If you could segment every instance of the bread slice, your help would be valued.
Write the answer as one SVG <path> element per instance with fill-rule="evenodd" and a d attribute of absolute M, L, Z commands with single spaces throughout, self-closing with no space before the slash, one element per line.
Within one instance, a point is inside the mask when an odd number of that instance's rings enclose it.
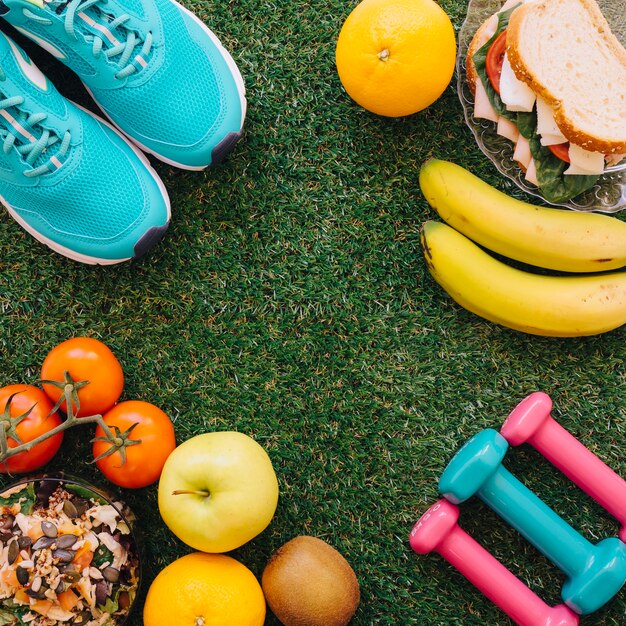
<path fill-rule="evenodd" d="M 608 154 L 626 154 L 626 51 L 611 31 L 608 23 L 594 0 L 538 0 L 525 3 L 511 14 L 507 34 L 507 56 L 517 78 L 530 86 L 532 90 L 549 102 L 554 111 L 556 123 L 566 138 L 586 150 Z"/>
<path fill-rule="evenodd" d="M 475 68 L 473 57 L 476 52 L 491 38 L 497 27 L 497 14 L 493 14 L 492 16 L 483 22 L 474 35 L 469 45 L 466 57 L 466 79 L 471 93 L 475 94 L 475 86 L 476 82 L 479 78 Z"/>
<path fill-rule="evenodd" d="M 475 94 L 475 86 L 476 82 L 479 78 L 475 68 L 473 57 L 478 50 L 489 41 L 496 31 L 498 26 L 498 14 L 509 9 L 519 4 L 525 0 L 506 0 L 500 9 L 485 20 L 477 30 L 470 42 L 466 56 L 466 77 L 471 94 Z"/>

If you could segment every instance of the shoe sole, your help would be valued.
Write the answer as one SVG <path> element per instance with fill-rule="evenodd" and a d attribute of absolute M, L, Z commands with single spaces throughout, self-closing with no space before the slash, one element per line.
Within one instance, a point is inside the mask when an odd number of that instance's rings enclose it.
<path fill-rule="evenodd" d="M 143 153 L 134 145 L 113 125 L 77 103 L 71 102 L 78 108 L 109 128 L 125 142 L 144 165 L 157 184 L 167 207 L 167 220 L 164 225 L 150 227 L 137 242 L 134 247 L 134 256 L 118 259 L 104 259 L 81 254 L 57 243 L 46 237 L 27 223 L 1 195 L 0 201 L 5 207 L 13 219 L 26 231 L 37 240 L 56 252 L 68 258 L 81 263 L 91 265 L 112 265 L 131 260 L 136 260 L 142 257 L 157 243 L 161 240 L 169 226 L 171 215 L 171 206 L 167 191 L 162 181 Z"/>
<path fill-rule="evenodd" d="M 247 110 L 247 105 L 245 84 L 240 71 L 232 56 L 224 46 L 214 32 L 210 30 L 206 24 L 193 13 L 175 0 L 168 0 L 174 5 L 197 23 L 213 42 L 230 69 L 235 81 L 240 99 L 240 104 L 242 113 L 239 131 L 228 133 L 215 147 L 212 152 L 212 160 L 210 164 L 199 166 L 191 166 L 174 161 L 149 148 L 127 133 L 115 123 L 105 111 L 101 109 L 106 118 L 124 135 L 142 150 L 167 164 L 181 169 L 193 171 L 202 171 L 224 160 L 229 153 L 233 150 L 235 145 L 241 137 Z M 83 85 L 94 101 L 98 102 L 89 88 L 83 81 Z"/>

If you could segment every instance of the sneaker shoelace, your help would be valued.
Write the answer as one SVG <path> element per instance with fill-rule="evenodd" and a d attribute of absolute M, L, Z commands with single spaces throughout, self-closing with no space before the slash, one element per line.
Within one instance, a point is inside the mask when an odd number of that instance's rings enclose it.
<path fill-rule="evenodd" d="M 76 41 L 78 38 L 77 31 L 81 32 L 86 41 L 92 43 L 92 54 L 97 59 L 102 53 L 108 60 L 118 57 L 117 62 L 121 68 L 114 77 L 121 79 L 139 71 L 147 66 L 149 56 L 153 43 L 152 33 L 148 32 L 143 35 L 126 25 L 131 18 L 127 13 L 116 17 L 105 10 L 104 6 L 108 4 L 107 0 L 62 0 L 49 3 L 59 15 L 65 11 L 64 26 L 67 35 Z M 25 16 L 42 24 L 51 25 L 52 21 L 25 8 L 23 11 Z"/>
<path fill-rule="evenodd" d="M 27 177 L 36 177 L 55 171 L 63 165 L 63 160 L 69 150 L 71 139 L 70 131 L 66 131 L 62 139 L 56 134 L 41 124 L 48 118 L 44 112 L 30 114 L 20 109 L 25 99 L 21 96 L 13 96 L 0 99 L 0 137 L 4 154 L 8 154 L 12 149 L 16 149 L 24 160 L 32 169 L 22 172 Z M 6 76 L 0 67 L 0 81 L 4 81 Z M 51 149 L 55 144 L 57 148 L 52 155 L 48 157 Z"/>

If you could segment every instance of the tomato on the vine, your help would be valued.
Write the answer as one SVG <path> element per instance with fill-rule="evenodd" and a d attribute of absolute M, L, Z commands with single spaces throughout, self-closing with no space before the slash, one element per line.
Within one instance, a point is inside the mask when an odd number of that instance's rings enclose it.
<path fill-rule="evenodd" d="M 127 488 L 138 488 L 147 486 L 157 481 L 167 458 L 176 446 L 174 427 L 169 417 L 161 409 L 145 401 L 131 400 L 119 403 L 106 413 L 103 417 L 105 423 L 112 431 L 118 442 L 114 443 L 107 441 L 104 430 L 99 424 L 96 429 L 96 436 L 93 446 L 93 455 L 97 465 L 108 480 L 119 486 Z"/>
<path fill-rule="evenodd" d="M 0 421 L 7 435 L 8 448 L 16 448 L 20 443 L 28 443 L 50 431 L 61 424 L 62 420 L 57 412 L 50 414 L 54 407 L 47 395 L 38 387 L 27 385 L 15 384 L 0 388 Z M 57 452 L 63 440 L 63 433 L 60 432 L 39 443 L 29 450 L 16 454 L 0 464 L 0 473 L 24 473 L 40 468 L 51 460 Z"/>
<path fill-rule="evenodd" d="M 60 343 L 49 352 L 42 365 L 41 376 L 42 381 L 55 381 L 59 384 L 42 383 L 43 389 L 53 402 L 58 402 L 62 395 L 67 373 L 73 382 L 78 383 L 77 394 L 79 408 L 75 415 L 81 417 L 97 414 L 102 414 L 112 407 L 121 395 L 124 384 L 124 377 L 121 365 L 111 350 L 102 342 L 94 338 L 76 337 Z M 63 411 L 68 412 L 65 401 L 59 406 Z"/>

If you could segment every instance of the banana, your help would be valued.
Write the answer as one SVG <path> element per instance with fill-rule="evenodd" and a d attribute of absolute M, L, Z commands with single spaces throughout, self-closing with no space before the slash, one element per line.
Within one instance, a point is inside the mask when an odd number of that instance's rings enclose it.
<path fill-rule="evenodd" d="M 601 214 L 535 206 L 507 196 L 458 165 L 445 161 L 432 159 L 422 166 L 419 178 L 420 187 L 427 201 L 448 224 L 479 244 L 499 254 L 533 266 L 568 272 L 593 272 L 617 269 L 626 266 L 626 223 L 616 218 Z"/>
<path fill-rule="evenodd" d="M 557 337 L 571 337 L 600 334 L 616 328 L 626 323 L 626 272 L 582 275 L 552 276 L 531 273 L 511 267 L 494 258 L 466 237 L 444 223 L 428 220 L 422 225 L 420 233 L 425 260 L 432 276 L 456 302 L 470 311 L 488 320 L 525 333 Z"/>

